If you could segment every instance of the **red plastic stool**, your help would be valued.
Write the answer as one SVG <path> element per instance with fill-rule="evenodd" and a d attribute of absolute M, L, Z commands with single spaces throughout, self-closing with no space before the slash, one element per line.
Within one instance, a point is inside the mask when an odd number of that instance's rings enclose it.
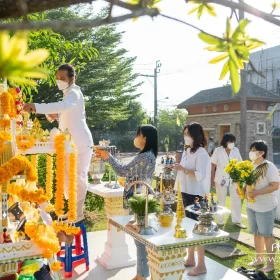
<path fill-rule="evenodd" d="M 82 224 L 76 224 L 77 227 L 80 227 L 80 231 L 79 233 L 74 235 L 75 242 L 73 246 L 73 244 L 65 244 L 65 246 L 61 246 L 61 248 L 60 252 L 58 252 L 57 256 L 58 260 L 62 262 L 63 266 L 64 266 L 65 274 L 64 273 L 65 278 L 71 278 L 72 276 L 72 270 L 79 265 L 85 263 L 86 265 L 86 271 L 90 270 L 89 269 L 89 265 L 88 248 L 86 230 L 85 226 Z M 82 238 L 83 240 L 83 248 L 82 245 Z"/>

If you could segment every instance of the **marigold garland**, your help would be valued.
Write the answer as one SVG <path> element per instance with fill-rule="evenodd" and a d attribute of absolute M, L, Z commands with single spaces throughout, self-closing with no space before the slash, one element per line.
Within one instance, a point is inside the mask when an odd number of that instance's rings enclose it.
<path fill-rule="evenodd" d="M 60 270 L 61 268 L 61 262 L 59 261 L 53 261 L 50 265 L 51 270 L 54 272 L 56 272 Z"/>
<path fill-rule="evenodd" d="M 68 190 L 68 197 L 69 195 L 68 206 L 69 209 L 68 214 L 68 219 L 71 221 L 75 221 L 77 217 L 77 150 L 75 150 L 75 152 L 70 154 L 69 157 L 69 174 L 68 185 L 69 183 Z M 76 146 L 72 145 L 73 149 L 74 148 Z"/>
<path fill-rule="evenodd" d="M 28 149 L 32 148 L 35 144 L 35 140 L 33 136 L 25 135 L 19 135 L 17 136 L 16 137 L 16 142 L 18 149 L 23 150 L 21 151 L 26 151 Z"/>
<path fill-rule="evenodd" d="M 40 188 L 36 190 L 29 190 L 23 185 L 16 185 L 16 183 L 12 183 L 8 186 L 7 191 L 7 193 L 16 196 L 21 200 L 25 202 L 33 202 L 39 204 L 39 205 L 46 202 L 47 200 L 47 198 L 43 189 L 41 188 Z"/>
<path fill-rule="evenodd" d="M 61 231 L 65 232 L 67 235 L 78 234 L 80 232 L 80 228 L 75 226 L 74 224 L 64 223 L 60 221 L 61 222 L 55 221 L 52 224 L 52 226 L 55 232 L 57 233 Z"/>
<path fill-rule="evenodd" d="M 11 159 L 7 162 L 4 164 L 0 166 L 0 184 L 4 183 L 11 179 L 12 177 L 25 170 L 26 168 L 26 181 L 31 182 L 37 181 L 37 175 L 32 167 L 31 163 L 29 162 L 27 158 L 20 155 L 18 155 L 18 156 Z"/>
<path fill-rule="evenodd" d="M 32 167 L 33 167 L 36 174 L 38 174 L 38 167 L 37 169 L 38 165 L 38 155 L 36 154 L 32 155 L 31 156 L 31 161 Z"/>
<path fill-rule="evenodd" d="M 53 195 L 52 187 L 53 183 L 53 157 L 51 155 L 47 155 L 46 158 L 46 195 L 49 201 L 52 199 Z"/>
<path fill-rule="evenodd" d="M 1 119 L 0 122 L 0 126 L 5 129 L 10 127 L 10 119 Z"/>
<path fill-rule="evenodd" d="M 12 96 L 8 91 L 7 93 L 6 91 L 2 93 L 0 99 L 1 97 L 1 108 L 2 114 L 3 114 L 5 118 L 9 119 L 9 116 L 11 112 L 11 99 L 13 100 Z"/>
<path fill-rule="evenodd" d="M 60 134 L 56 136 L 55 140 L 56 160 L 57 171 L 56 172 L 56 192 L 55 207 L 56 211 L 55 212 L 57 216 L 60 216 L 64 214 L 64 185 L 65 159 L 65 150 L 64 146 L 65 136 L 64 134 Z"/>
<path fill-rule="evenodd" d="M 9 142 L 11 141 L 11 137 L 10 133 L 9 133 L 5 131 L 0 131 L 0 156 L 3 153 L 4 149 L 4 144 L 5 142 Z"/>

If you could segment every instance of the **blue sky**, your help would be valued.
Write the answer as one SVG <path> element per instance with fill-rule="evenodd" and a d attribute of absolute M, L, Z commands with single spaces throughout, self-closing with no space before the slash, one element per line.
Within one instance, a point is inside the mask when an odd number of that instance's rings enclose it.
<path fill-rule="evenodd" d="M 194 30 L 187 26 L 161 17 L 158 17 L 153 20 L 149 17 L 139 18 L 136 22 L 129 20 L 118 25 L 119 31 L 124 31 L 122 47 L 126 48 L 129 52 L 128 55 L 137 57 L 134 67 L 135 72 L 143 74 L 153 75 L 153 71 L 156 61 L 160 60 L 162 65 L 158 80 L 158 100 L 168 97 L 170 99 L 159 101 L 159 108 L 175 108 L 176 105 L 190 97 L 199 91 L 205 89 L 221 86 L 227 82 L 227 77 L 223 81 L 219 81 L 219 76 L 223 63 L 211 65 L 207 62 L 217 54 L 203 49 L 206 45 L 197 37 L 198 31 Z M 162 13 L 175 17 L 193 24 L 210 33 L 220 36 L 224 32 L 225 28 L 226 17 L 230 14 L 230 10 L 215 4 L 217 17 L 212 17 L 205 13 L 199 21 L 195 14 L 188 15 L 188 12 L 194 5 L 188 4 L 183 0 L 163 0 L 159 6 Z M 250 35 L 266 42 L 265 48 L 271 47 L 280 44 L 280 28 L 247 14 L 244 16 L 252 20 L 247 30 Z M 144 82 L 138 91 L 143 93 L 139 100 L 150 115 L 153 115 L 153 78 L 138 77 L 139 80 Z M 245 0 L 248 4 L 252 5 L 261 10 L 271 12 L 270 2 L 273 0 Z M 121 15 L 126 11 L 121 8 L 116 7 L 113 11 L 113 16 Z M 96 10 L 101 9 L 106 3 L 102 2 L 93 2 L 93 6 Z M 280 15 L 280 9 L 275 13 Z M 232 22 L 236 26 L 236 20 Z"/>

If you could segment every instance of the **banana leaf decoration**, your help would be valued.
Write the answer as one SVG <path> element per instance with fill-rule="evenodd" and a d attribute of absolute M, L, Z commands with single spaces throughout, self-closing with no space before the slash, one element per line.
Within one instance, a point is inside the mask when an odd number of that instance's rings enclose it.
<path fill-rule="evenodd" d="M 268 163 L 266 163 L 268 162 L 264 163 L 258 166 L 255 170 L 255 174 L 257 178 L 257 180 L 258 180 L 265 177 L 267 173 L 268 167 Z"/>

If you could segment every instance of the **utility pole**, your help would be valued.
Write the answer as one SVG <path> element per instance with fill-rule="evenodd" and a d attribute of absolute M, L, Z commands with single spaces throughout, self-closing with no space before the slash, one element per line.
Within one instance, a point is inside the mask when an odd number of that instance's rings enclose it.
<path fill-rule="evenodd" d="M 138 76 L 149 77 L 154 78 L 154 126 L 157 127 L 158 121 L 158 111 L 157 104 L 158 106 L 157 93 L 157 74 L 161 72 L 160 71 L 161 63 L 159 59 L 157 62 L 156 60 L 156 67 L 154 69 L 154 75 L 147 75 L 141 74 Z"/>
<path fill-rule="evenodd" d="M 241 89 L 240 90 L 240 112 L 241 110 L 240 119 L 240 149 L 241 155 L 244 160 L 248 158 L 247 151 L 247 100 L 246 75 L 246 71 L 241 69 L 240 72 Z M 244 18 L 244 10 L 239 9 L 239 20 L 245 19 Z M 243 4 L 245 0 L 239 0 L 240 3 Z"/>

